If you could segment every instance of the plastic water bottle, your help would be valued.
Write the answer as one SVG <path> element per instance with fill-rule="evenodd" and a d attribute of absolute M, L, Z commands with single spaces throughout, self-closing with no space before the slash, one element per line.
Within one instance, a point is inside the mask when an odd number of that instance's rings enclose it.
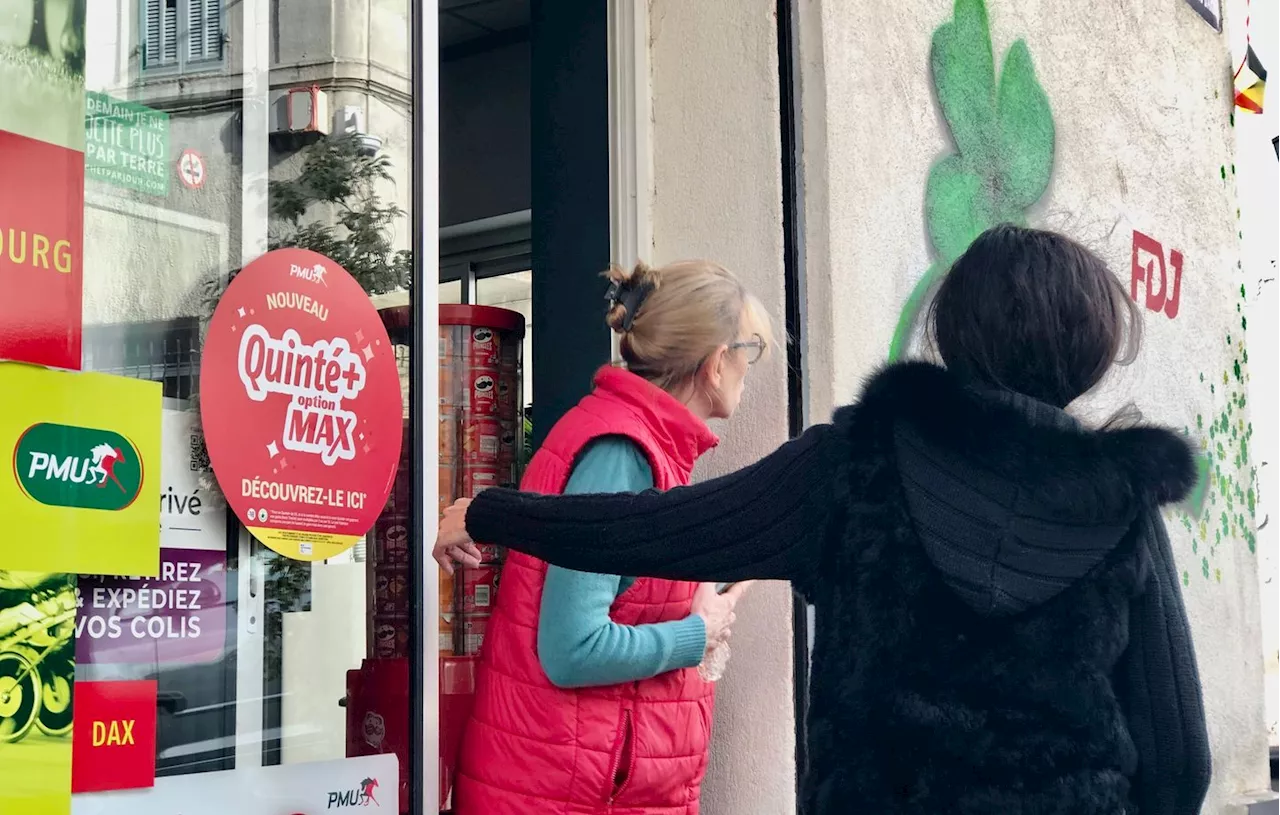
<path fill-rule="evenodd" d="M 706 682 L 716 682 L 723 676 L 731 654 L 728 642 L 721 642 L 707 655 L 697 669 L 700 677 Z"/>

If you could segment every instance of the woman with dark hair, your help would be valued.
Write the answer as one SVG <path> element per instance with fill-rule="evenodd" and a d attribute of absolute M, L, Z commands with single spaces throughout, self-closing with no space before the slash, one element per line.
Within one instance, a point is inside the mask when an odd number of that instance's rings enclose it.
<path fill-rule="evenodd" d="M 917 361 L 890 366 L 869 379 L 859 400 L 751 467 L 692 487 L 629 496 L 548 498 L 495 489 L 450 509 L 441 523 L 439 545 L 466 550 L 472 539 L 506 545 L 563 566 L 694 581 L 788 580 L 817 610 L 803 811 L 810 815 L 910 813 L 984 815 L 1190 815 L 1198 813 L 1208 784 L 1210 761 L 1196 660 L 1160 506 L 1183 499 L 1196 478 L 1192 452 L 1180 435 L 1154 426 L 1087 428 L 1064 411 L 1134 349 L 1139 314 L 1100 258 L 1062 235 L 1002 225 L 979 236 L 940 285 L 931 313 L 932 331 L 945 368 Z"/>

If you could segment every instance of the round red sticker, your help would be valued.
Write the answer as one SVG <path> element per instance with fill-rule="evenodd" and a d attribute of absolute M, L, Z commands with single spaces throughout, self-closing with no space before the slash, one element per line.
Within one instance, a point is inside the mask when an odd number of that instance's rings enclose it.
<path fill-rule="evenodd" d="M 257 539 L 286 557 L 311 561 L 333 557 L 351 546 L 372 527 L 385 505 L 396 474 L 403 436 L 401 387 L 393 347 L 373 303 L 350 274 L 327 257 L 301 248 L 270 251 L 241 270 L 224 293 L 210 322 L 201 365 L 201 415 L 210 462 L 229 505 Z"/>
<path fill-rule="evenodd" d="M 199 189 L 204 186 L 206 176 L 204 160 L 197 152 L 191 149 L 186 149 L 181 154 L 178 161 L 179 177 L 185 187 L 194 190 Z"/>

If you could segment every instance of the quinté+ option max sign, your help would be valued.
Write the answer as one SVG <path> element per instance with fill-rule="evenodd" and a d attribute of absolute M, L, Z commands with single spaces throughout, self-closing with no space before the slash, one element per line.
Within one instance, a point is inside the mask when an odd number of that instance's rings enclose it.
<path fill-rule="evenodd" d="M 354 278 L 331 259 L 305 249 L 282 249 L 269 252 L 243 269 L 224 293 L 211 321 L 203 356 L 201 413 L 211 465 L 230 506 L 259 540 L 284 556 L 304 560 L 328 559 L 350 547 L 367 531 L 385 506 L 399 460 L 402 434 L 401 386 L 393 348 L 376 309 Z"/>

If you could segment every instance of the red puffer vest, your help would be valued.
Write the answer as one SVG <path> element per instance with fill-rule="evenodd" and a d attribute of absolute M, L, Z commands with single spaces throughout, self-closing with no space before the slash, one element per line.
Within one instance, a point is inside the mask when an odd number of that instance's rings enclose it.
<path fill-rule="evenodd" d="M 546 563 L 514 552 L 509 554 L 483 648 L 474 709 L 463 739 L 454 796 L 457 815 L 697 815 L 700 784 L 705 774 L 714 700 L 714 685 L 703 681 L 694 669 L 675 670 L 648 680 L 605 687 L 570 690 L 556 688 L 543 673 L 537 652 L 537 628 Z M 549 494 L 562 493 L 578 454 L 593 438 L 625 435 L 645 451 L 658 489 L 687 485 L 696 458 L 719 442 L 707 426 L 674 398 L 642 378 L 621 369 L 605 368 L 596 375 L 595 390 L 556 424 L 528 467 L 521 489 Z M 696 584 L 641 578 L 616 599 L 609 614 L 617 624 L 640 625 L 681 619 L 689 615 Z"/>

